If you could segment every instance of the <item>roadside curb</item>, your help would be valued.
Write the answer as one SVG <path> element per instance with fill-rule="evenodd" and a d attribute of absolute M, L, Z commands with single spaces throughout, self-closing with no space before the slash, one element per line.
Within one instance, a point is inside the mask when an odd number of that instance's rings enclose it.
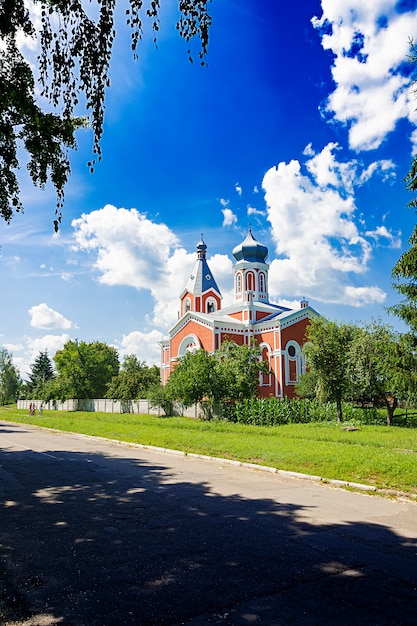
<path fill-rule="evenodd" d="M 251 469 L 255 471 L 268 472 L 266 473 L 277 474 L 297 479 L 313 481 L 327 485 L 331 485 L 339 487 L 349 487 L 360 491 L 377 492 L 377 488 L 373 486 L 354 482 L 335 479 L 329 479 L 324 477 L 291 471 L 263 465 L 218 457 L 188 452 L 167 448 L 113 439 L 97 436 L 89 435 L 56 429 L 47 428 L 32 424 L 27 424 L 27 426 L 56 433 L 62 433 L 86 439 L 92 439 L 115 444 L 174 455 L 192 458 Z M 21 422 L 11 422 L 7 421 L 7 423 L 22 426 Z"/>
<path fill-rule="evenodd" d="M 298 479 L 308 480 L 341 487 L 348 487 L 362 491 L 376 492 L 377 488 L 375 486 L 349 481 L 334 479 L 329 479 L 324 477 L 286 470 L 283 469 L 230 459 L 186 452 L 179 450 L 172 449 L 143 444 L 127 442 L 99 437 L 92 437 L 94 438 L 113 443 L 175 455 L 209 461 L 221 464 L 244 467 L 249 469 L 281 475 Z M 80 436 L 91 437 L 87 435 Z"/>

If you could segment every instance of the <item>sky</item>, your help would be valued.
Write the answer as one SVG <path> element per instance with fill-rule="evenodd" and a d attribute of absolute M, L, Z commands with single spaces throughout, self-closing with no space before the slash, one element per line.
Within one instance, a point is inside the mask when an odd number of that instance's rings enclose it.
<path fill-rule="evenodd" d="M 92 154 L 92 133 L 83 129 L 77 132 L 78 149 L 70 153 L 72 172 L 66 191 L 63 219 L 58 236 L 52 230 L 56 200 L 53 188 L 35 189 L 22 169 L 19 174 L 25 213 L 15 215 L 9 225 L 0 221 L 0 344 L 12 353 L 15 364 L 25 380 L 36 355 L 46 350 L 51 358 L 69 340 L 104 342 L 117 348 L 120 359 L 131 353 L 149 365 L 160 364 L 160 342 L 178 318 L 179 297 L 196 260 L 196 246 L 203 233 L 210 268 L 223 295 L 223 307 L 233 299 L 233 248 L 245 238 L 250 226 L 256 239 L 269 247 L 269 301 L 297 308 L 302 297 L 324 317 L 342 322 L 364 323 L 379 318 L 403 332 L 404 326 L 386 310 L 401 298 L 392 286 L 391 270 L 404 250 L 415 223 L 415 212 L 406 205 L 412 199 L 403 182 L 417 148 L 417 104 L 411 88 L 413 70 L 407 62 L 410 40 L 417 36 L 417 0 L 308 0 L 286 3 L 270 0 L 212 0 L 212 22 L 206 67 L 188 61 L 187 46 L 175 30 L 177 11 L 175 0 L 166 0 L 161 11 L 157 48 L 148 26 L 139 47 L 139 60 L 132 59 L 123 6 L 117 16 L 117 33 L 106 100 L 102 160 L 92 175 L 87 166 Z M 21 50 L 34 63 L 36 49 L 25 42 Z"/>

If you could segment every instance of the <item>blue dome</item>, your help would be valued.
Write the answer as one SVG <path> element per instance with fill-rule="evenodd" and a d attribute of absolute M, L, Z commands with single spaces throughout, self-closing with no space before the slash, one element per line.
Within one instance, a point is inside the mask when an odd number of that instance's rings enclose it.
<path fill-rule="evenodd" d="M 252 232 L 250 228 L 248 234 L 244 241 L 233 249 L 233 255 L 237 262 L 238 261 L 258 262 L 265 263 L 268 255 L 268 248 L 256 241 L 252 234 Z"/>

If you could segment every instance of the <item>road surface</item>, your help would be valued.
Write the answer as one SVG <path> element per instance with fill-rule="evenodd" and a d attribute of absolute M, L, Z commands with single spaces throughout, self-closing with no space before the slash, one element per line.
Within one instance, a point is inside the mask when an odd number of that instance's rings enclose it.
<path fill-rule="evenodd" d="M 417 504 L 405 501 L 392 501 L 379 496 L 348 492 L 326 485 L 227 464 L 8 423 L 0 421 L 0 584 L 0 623 L 12 626 L 105 626 L 254 625 L 417 625 Z"/>

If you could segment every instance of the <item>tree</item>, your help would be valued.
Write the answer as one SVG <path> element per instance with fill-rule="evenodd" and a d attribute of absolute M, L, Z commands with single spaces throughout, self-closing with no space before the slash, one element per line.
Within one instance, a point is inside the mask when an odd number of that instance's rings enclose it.
<path fill-rule="evenodd" d="M 216 371 L 217 375 L 222 382 L 221 391 L 221 397 L 222 401 L 238 401 L 258 395 L 259 373 L 268 374 L 270 370 L 269 365 L 266 361 L 261 361 L 261 351 L 259 347 L 255 342 L 250 345 L 239 345 L 232 341 L 228 340 L 223 342 L 221 346 L 214 354 L 217 360 Z"/>
<path fill-rule="evenodd" d="M 410 328 L 410 334 L 409 339 L 413 341 L 414 345 L 417 345 L 417 224 L 413 232 L 408 241 L 410 248 L 403 253 L 392 270 L 393 285 L 396 290 L 404 297 L 403 301 L 389 308 L 389 310 L 405 322 Z M 405 178 L 406 190 L 415 193 L 417 192 L 417 154 L 413 160 L 409 172 Z M 414 67 L 417 66 L 417 49 L 411 40 L 409 60 Z M 413 208 L 417 211 L 417 196 L 415 195 L 408 204 L 408 208 Z M 413 81 L 414 90 L 414 94 L 417 95 L 417 79 Z"/>
<path fill-rule="evenodd" d="M 75 131 L 83 124 L 89 124 L 93 130 L 93 158 L 88 164 L 92 171 L 97 160 L 101 159 L 101 142 L 105 104 L 105 90 L 110 86 L 109 67 L 115 35 L 114 20 L 116 0 L 98 0 L 86 11 L 81 0 L 35 0 L 41 7 L 41 31 L 36 33 L 35 22 L 21 0 L 3 0 L 0 7 L 0 33 L 1 47 L 0 80 L 0 216 L 9 223 L 15 211 L 23 211 L 16 172 L 19 167 L 19 147 L 22 143 L 29 157 L 28 170 L 34 184 L 43 187 L 50 177 L 57 194 L 57 205 L 54 226 L 57 231 L 61 220 L 65 185 L 70 174 L 68 148 L 76 148 Z M 179 18 L 175 27 L 189 45 L 188 56 L 192 60 L 190 41 L 196 36 L 202 47 L 198 54 L 201 64 L 205 64 L 211 20 L 207 7 L 210 0 L 178 0 Z M 142 26 L 143 18 L 151 20 L 155 43 L 159 25 L 160 0 L 151 0 L 148 8 L 143 7 L 143 0 L 129 0 L 126 11 L 126 20 L 131 32 L 131 45 L 133 56 L 137 58 L 137 47 L 143 33 Z M 36 101 L 34 72 L 19 50 L 18 42 L 22 35 L 37 40 L 40 47 L 38 69 L 41 95 L 47 98 L 54 111 L 43 111 Z M 86 118 L 74 117 L 74 111 L 83 104 L 85 108 Z"/>
<path fill-rule="evenodd" d="M 48 393 L 52 392 L 56 395 L 50 396 L 61 399 L 74 398 L 78 399 L 99 398 L 105 397 L 109 385 L 113 377 L 119 373 L 119 363 L 117 349 L 97 341 L 89 343 L 68 340 L 62 350 L 57 351 L 53 358 L 58 375 L 53 384 L 48 386 Z"/>
<path fill-rule="evenodd" d="M 160 373 L 159 368 L 155 365 L 151 367 L 147 366 L 144 361 L 139 361 L 135 354 L 125 356 L 118 375 L 113 378 L 108 387 L 106 397 L 113 398 L 126 402 L 136 399 L 146 397 L 150 388 L 158 383 L 160 379 Z"/>
<path fill-rule="evenodd" d="M 43 353 L 42 350 L 35 358 L 34 363 L 30 364 L 31 371 L 28 375 L 30 380 L 26 382 L 26 387 L 29 393 L 34 397 L 41 394 L 42 389 L 47 382 L 55 377 L 55 374 L 52 362 L 48 355 L 48 351 L 46 349 Z"/>
<path fill-rule="evenodd" d="M 303 350 L 307 360 L 307 365 L 310 372 L 309 378 L 315 377 L 315 385 L 316 395 L 319 399 L 323 399 L 335 402 L 337 406 L 337 418 L 340 423 L 342 419 L 342 401 L 349 396 L 351 389 L 351 382 L 349 374 L 349 351 L 356 329 L 353 325 L 345 324 L 340 324 L 334 321 L 328 321 L 321 317 L 312 320 L 307 328 L 306 335 L 307 342 L 304 346 Z"/>
<path fill-rule="evenodd" d="M 392 276 L 394 280 L 393 286 L 405 299 L 401 302 L 392 306 L 389 310 L 405 322 L 410 327 L 410 338 L 414 338 L 415 345 L 417 345 L 417 226 L 416 226 L 409 240 L 411 247 L 405 251 L 397 262 L 392 271 Z M 415 165 L 417 169 L 417 160 Z"/>
<path fill-rule="evenodd" d="M 12 356 L 6 348 L 2 347 L 0 350 L 0 404 L 4 405 L 15 401 L 18 394 L 18 391 L 21 384 L 21 379 L 19 374 L 12 361 Z"/>
<path fill-rule="evenodd" d="M 258 345 L 240 345 L 228 340 L 223 342 L 222 347 L 210 355 L 203 349 L 188 353 L 182 357 L 174 370 L 169 377 L 167 385 L 169 393 L 173 399 L 179 399 L 186 407 L 204 400 L 210 413 L 214 404 L 239 400 L 257 395 L 259 379 L 259 374 L 269 372 L 269 364 L 261 360 L 261 351 Z"/>
<path fill-rule="evenodd" d="M 387 410 L 387 426 L 393 425 L 394 412 L 398 405 L 398 401 L 400 394 L 404 397 L 414 390 L 416 379 L 416 362 L 415 355 L 406 339 L 399 334 L 390 326 L 377 321 L 373 321 L 364 327 L 357 329 L 351 342 L 349 353 L 349 372 L 351 377 L 353 393 L 357 397 L 367 398 L 372 400 L 374 404 L 383 399 Z"/>
<path fill-rule="evenodd" d="M 181 358 L 168 379 L 167 388 L 170 397 L 179 400 L 187 407 L 206 399 L 211 405 L 219 399 L 221 383 L 216 374 L 216 363 L 214 358 L 203 349 L 200 349 L 193 352 L 188 352 Z"/>

